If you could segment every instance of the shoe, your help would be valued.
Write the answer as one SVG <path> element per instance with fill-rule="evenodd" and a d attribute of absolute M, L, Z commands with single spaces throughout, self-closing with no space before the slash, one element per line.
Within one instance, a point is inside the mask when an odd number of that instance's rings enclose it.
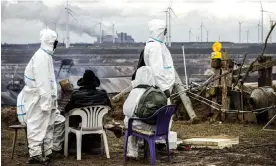
<path fill-rule="evenodd" d="M 41 156 L 43 155 L 38 155 L 36 156 L 30 157 L 28 160 L 27 164 L 40 164 L 47 165 L 49 162 L 45 160 L 46 159 Z"/>
<path fill-rule="evenodd" d="M 55 151 L 53 150 L 51 154 L 46 156 L 46 161 L 49 161 L 47 160 L 51 161 L 51 159 L 59 159 L 64 157 L 63 152 L 64 151 Z"/>

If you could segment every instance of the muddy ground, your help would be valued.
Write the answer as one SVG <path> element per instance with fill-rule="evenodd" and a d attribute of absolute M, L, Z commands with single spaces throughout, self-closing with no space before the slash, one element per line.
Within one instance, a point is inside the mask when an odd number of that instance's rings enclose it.
<path fill-rule="evenodd" d="M 209 136 L 223 134 L 240 137 L 240 144 L 228 149 L 219 150 L 199 149 L 192 149 L 189 151 L 173 151 L 172 158 L 170 165 L 179 166 L 185 165 L 189 166 L 214 165 L 220 166 L 253 165 L 257 166 L 258 165 L 276 165 L 276 132 L 261 131 L 262 126 L 255 125 L 233 124 L 210 124 L 206 123 L 189 125 L 182 122 L 174 122 L 173 126 L 173 130 L 178 132 L 179 137 L 182 138 L 192 136 Z M 64 165 L 68 166 L 79 165 L 117 165 L 115 166 L 124 165 L 123 158 L 123 136 L 119 139 L 115 137 L 113 133 L 108 132 L 108 141 L 110 149 L 110 159 L 106 159 L 105 155 L 90 155 L 82 154 L 82 160 L 77 162 L 75 154 L 71 155 L 67 158 L 63 158 L 58 160 L 54 160 L 51 165 Z M 16 146 L 15 155 L 13 161 L 11 158 L 13 131 L 10 130 L 2 124 L 2 129 L 1 138 L 2 142 L 1 155 L 2 165 L 8 166 L 19 165 L 26 165 L 27 157 L 27 153 L 25 141 L 24 132 L 22 131 L 19 132 L 19 139 Z M 161 151 L 157 155 L 157 165 L 169 165 L 166 159 L 166 154 Z M 139 161 L 128 161 L 126 165 L 148 165 L 150 164 L 149 160 L 145 161 L 141 152 Z"/>

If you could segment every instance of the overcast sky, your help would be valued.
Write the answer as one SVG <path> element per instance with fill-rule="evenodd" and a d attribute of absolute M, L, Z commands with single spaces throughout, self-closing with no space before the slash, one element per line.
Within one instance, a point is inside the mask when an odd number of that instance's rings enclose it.
<path fill-rule="evenodd" d="M 207 41 L 207 29 L 209 34 L 209 41 L 214 41 L 219 39 L 219 35 L 221 41 L 227 41 L 238 42 L 239 38 L 238 21 L 245 21 L 242 25 L 242 41 L 247 42 L 247 31 L 249 31 L 249 42 L 257 42 L 258 38 L 258 30 L 257 26 L 261 15 L 260 10 L 261 8 L 259 0 L 173 0 L 172 7 L 176 16 L 172 15 L 172 41 L 180 42 L 181 41 L 187 42 L 189 39 L 189 29 L 192 32 L 191 41 L 196 41 L 198 36 L 200 40 L 200 23 L 202 22 L 204 26 L 203 31 L 203 41 Z M 103 28 L 106 34 L 112 34 L 112 27 L 111 23 L 115 23 L 115 30 L 119 32 L 126 32 L 131 35 L 137 41 L 144 42 L 149 37 L 147 24 L 149 20 L 156 18 L 165 19 L 165 11 L 171 0 L 69 0 L 70 9 L 74 18 L 70 15 L 70 38 L 71 42 L 94 42 L 100 31 L 99 22 L 102 16 Z M 56 28 L 58 32 L 60 42 L 65 37 L 65 7 L 66 1 L 56 0 L 28 1 L 22 1 L 10 0 L 8 1 L 1 1 L 1 43 L 32 43 L 39 42 L 39 31 L 47 26 L 52 29 Z M 276 21 L 276 0 L 262 0 L 264 10 L 269 11 L 264 14 L 264 37 L 267 33 L 270 25 L 270 18 Z M 276 31 L 273 34 L 273 42 L 276 42 Z"/>

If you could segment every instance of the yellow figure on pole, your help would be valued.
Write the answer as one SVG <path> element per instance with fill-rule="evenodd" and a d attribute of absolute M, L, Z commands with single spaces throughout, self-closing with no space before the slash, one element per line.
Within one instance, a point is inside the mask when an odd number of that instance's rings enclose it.
<path fill-rule="evenodd" d="M 222 55 L 220 51 L 221 51 L 222 45 L 220 42 L 215 42 L 212 47 L 212 48 L 214 52 L 211 53 L 211 59 L 222 59 Z"/>

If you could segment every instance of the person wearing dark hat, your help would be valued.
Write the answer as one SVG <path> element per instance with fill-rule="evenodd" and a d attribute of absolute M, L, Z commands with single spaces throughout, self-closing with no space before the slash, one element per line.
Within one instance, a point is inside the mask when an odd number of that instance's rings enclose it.
<path fill-rule="evenodd" d="M 83 77 L 78 80 L 77 84 L 80 88 L 79 89 L 74 91 L 71 95 L 70 100 L 65 107 L 64 111 L 67 113 L 71 110 L 75 108 L 85 107 L 86 106 L 101 105 L 105 105 L 110 107 L 111 109 L 111 104 L 110 100 L 106 91 L 98 88 L 100 85 L 100 81 L 98 77 L 96 76 L 92 70 L 86 70 L 83 76 Z M 84 135 L 83 137 L 82 146 L 83 152 L 92 154 L 97 152 L 98 149 L 100 153 L 101 142 L 101 138 L 100 135 Z M 70 116 L 69 126 L 75 127 L 78 128 L 80 123 L 81 123 L 81 117 L 79 116 L 72 116 L 71 118 Z M 71 142 L 69 145 L 76 143 L 74 134 L 73 136 L 69 136 L 69 142 Z M 74 147 L 69 147 L 70 150 Z"/>

